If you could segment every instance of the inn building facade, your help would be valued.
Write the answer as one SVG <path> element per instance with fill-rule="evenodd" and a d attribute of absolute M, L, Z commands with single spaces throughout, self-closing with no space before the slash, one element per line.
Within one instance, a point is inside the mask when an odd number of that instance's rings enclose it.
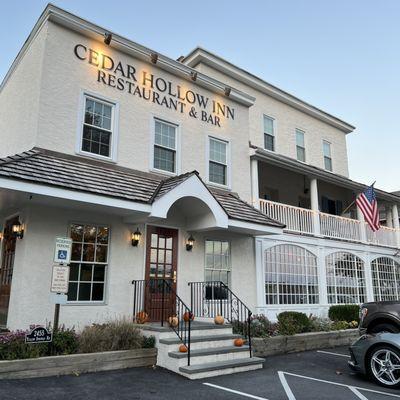
<path fill-rule="evenodd" d="M 398 299 L 400 295 L 400 235 L 398 209 L 400 196 L 377 189 L 378 203 L 386 213 L 386 225 L 373 234 L 351 202 L 366 186 L 349 178 L 346 139 L 355 127 L 305 102 L 199 47 L 176 61 L 51 5 L 43 12 L 0 87 L 0 212 L 2 228 L 0 283 L 0 326 L 24 330 L 30 325 L 52 322 L 54 307 L 49 293 L 55 237 L 69 237 L 73 240 L 67 303 L 61 307 L 61 323 L 78 328 L 118 317 L 135 318 L 135 282 L 165 279 L 189 308 L 193 301 L 193 282 L 223 282 L 253 311 L 274 319 L 282 310 L 297 310 L 325 316 L 330 304 L 361 303 L 369 300 Z M 212 302 L 207 289 L 200 294 Z"/>

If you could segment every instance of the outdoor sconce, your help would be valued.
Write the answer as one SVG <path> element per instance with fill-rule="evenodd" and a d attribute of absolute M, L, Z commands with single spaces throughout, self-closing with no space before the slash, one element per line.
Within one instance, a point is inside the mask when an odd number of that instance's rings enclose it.
<path fill-rule="evenodd" d="M 12 225 L 12 232 L 13 236 L 17 238 L 22 239 L 24 235 L 24 228 L 23 224 L 19 221 Z"/>
<path fill-rule="evenodd" d="M 231 88 L 229 87 L 225 87 L 224 92 L 227 97 L 229 97 L 231 92 Z"/>
<path fill-rule="evenodd" d="M 4 234 L 3 236 L 3 232 L 0 231 L 0 242 L 2 241 Z"/>
<path fill-rule="evenodd" d="M 190 73 L 191 79 L 192 81 L 196 81 L 197 79 L 197 72 L 195 71 L 191 71 Z"/>
<path fill-rule="evenodd" d="M 151 58 L 151 62 L 154 64 L 156 64 L 158 60 L 158 54 L 156 53 L 151 53 L 150 58 Z"/>
<path fill-rule="evenodd" d="M 137 247 L 139 243 L 141 237 L 141 233 L 137 227 L 136 232 L 132 233 L 131 238 L 132 242 L 132 246 Z"/>
<path fill-rule="evenodd" d="M 186 242 L 186 249 L 187 251 L 191 251 L 193 247 L 195 240 L 192 235 L 190 235 Z"/>
<path fill-rule="evenodd" d="M 104 42 L 106 45 L 110 45 L 112 39 L 112 35 L 111 33 L 107 33 L 107 31 L 104 35 Z"/>

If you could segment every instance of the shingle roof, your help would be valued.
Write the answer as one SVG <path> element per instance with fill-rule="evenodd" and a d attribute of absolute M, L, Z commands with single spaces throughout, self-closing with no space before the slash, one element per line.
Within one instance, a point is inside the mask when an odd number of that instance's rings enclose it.
<path fill-rule="evenodd" d="M 26 152 L 0 159 L 0 177 L 65 188 L 71 190 L 107 196 L 132 201 L 150 204 L 180 184 L 194 174 L 201 179 L 196 171 L 165 179 L 161 176 L 107 164 L 103 162 L 85 159 L 81 157 L 63 154 L 36 148 Z M 265 215 L 232 193 L 209 188 L 205 185 L 230 218 L 232 219 L 279 227 L 283 227 L 283 225 Z"/>

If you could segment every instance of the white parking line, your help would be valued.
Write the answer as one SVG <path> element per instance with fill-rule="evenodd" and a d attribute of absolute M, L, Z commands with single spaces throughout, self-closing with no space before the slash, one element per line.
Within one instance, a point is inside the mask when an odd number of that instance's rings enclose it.
<path fill-rule="evenodd" d="M 400 398 L 400 395 L 398 395 L 386 392 L 356 386 L 348 385 L 341 383 L 310 377 L 292 373 L 289 372 L 279 371 L 278 374 L 280 373 L 282 374 L 296 377 L 310 380 L 319 382 L 326 383 L 338 386 L 345 387 L 349 388 L 350 390 L 354 389 L 368 392 L 373 393 L 389 396 L 391 397 Z M 292 398 L 289 398 L 289 400 L 292 400 Z"/>
<path fill-rule="evenodd" d="M 349 388 L 359 399 L 364 400 L 368 400 L 368 398 L 366 397 L 355 388 L 351 386 L 349 386 Z"/>
<path fill-rule="evenodd" d="M 319 353 L 325 354 L 339 356 L 341 357 L 352 358 L 348 355 L 339 353 L 324 351 L 317 350 L 316 352 Z"/>
<path fill-rule="evenodd" d="M 288 400 L 296 400 L 296 399 L 288 384 L 283 372 L 282 371 L 278 371 L 278 375 L 282 385 L 288 398 Z"/>
<path fill-rule="evenodd" d="M 225 387 L 216 385 L 209 383 L 203 383 L 203 385 L 226 391 L 232 393 L 246 397 L 258 400 L 269 400 L 265 398 L 253 395 L 243 392 L 242 392 Z"/>

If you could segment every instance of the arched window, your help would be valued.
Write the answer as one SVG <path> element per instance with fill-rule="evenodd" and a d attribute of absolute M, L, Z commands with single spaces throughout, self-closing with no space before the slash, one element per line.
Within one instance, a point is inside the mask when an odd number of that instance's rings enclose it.
<path fill-rule="evenodd" d="M 315 304 L 319 303 L 317 257 L 305 249 L 298 246 L 287 244 L 275 246 L 267 250 L 265 254 L 265 282 L 266 304 Z"/>
<path fill-rule="evenodd" d="M 399 300 L 400 290 L 400 264 L 388 257 L 381 257 L 372 261 L 371 265 L 373 285 L 374 294 L 374 298 L 376 301 L 395 300 Z"/>
<path fill-rule="evenodd" d="M 328 303 L 331 304 L 359 304 L 366 301 L 366 287 L 364 269 L 364 262 L 354 254 L 346 252 L 337 252 L 326 256 L 326 275 L 327 281 Z"/>

